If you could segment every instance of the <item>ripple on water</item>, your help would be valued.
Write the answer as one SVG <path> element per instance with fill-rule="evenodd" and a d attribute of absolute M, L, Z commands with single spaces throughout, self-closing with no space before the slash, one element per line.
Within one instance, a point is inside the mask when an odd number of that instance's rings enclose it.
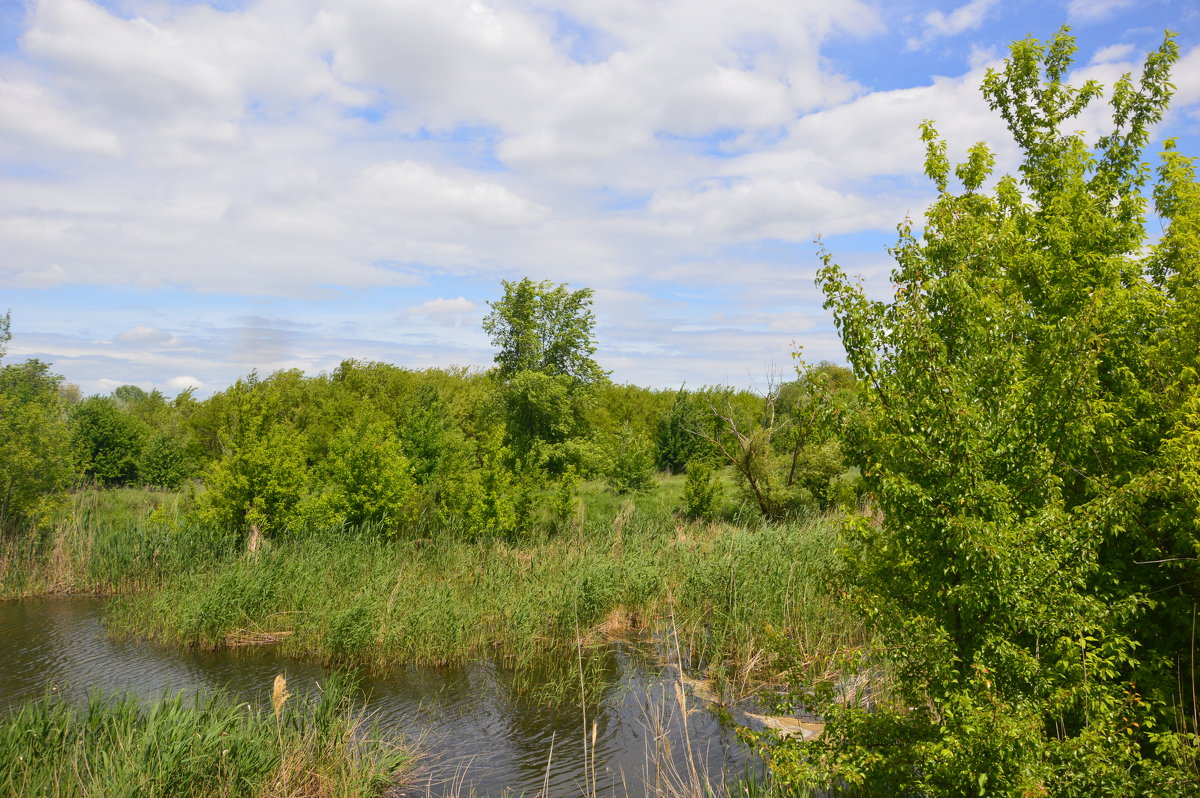
<path fill-rule="evenodd" d="M 420 742 L 423 763 L 416 792 L 440 794 L 452 786 L 484 796 L 507 790 L 534 794 L 542 790 L 552 743 L 549 796 L 578 796 L 584 780 L 585 737 L 590 750 L 592 724 L 596 731 L 594 759 L 598 791 L 639 796 L 646 781 L 654 783 L 656 766 L 669 764 L 684 773 L 686 748 L 671 675 L 649 666 L 618 644 L 604 654 L 607 683 L 597 711 L 589 709 L 586 728 L 579 706 L 548 705 L 528 696 L 515 696 L 511 673 L 482 662 L 455 668 L 407 668 L 385 678 L 366 681 L 369 713 L 381 727 Z M 129 691 L 148 699 L 170 692 L 194 693 L 222 688 L 244 700 L 266 703 L 274 675 L 285 672 L 292 693 L 312 692 L 327 671 L 318 666 L 280 658 L 269 649 L 240 649 L 222 652 L 172 651 L 139 641 L 112 640 L 104 632 L 101 600 L 82 598 L 47 598 L 0 604 L 0 711 L 54 688 L 76 701 L 97 687 L 107 693 Z M 714 782 L 743 774 L 760 765 L 707 712 L 691 712 L 687 720 L 693 758 Z"/>

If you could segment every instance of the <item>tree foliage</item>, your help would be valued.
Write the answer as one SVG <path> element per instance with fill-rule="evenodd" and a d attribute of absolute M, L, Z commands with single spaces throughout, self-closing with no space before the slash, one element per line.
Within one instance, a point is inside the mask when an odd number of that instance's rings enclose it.
<path fill-rule="evenodd" d="M 56 494 L 73 477 L 64 404 L 60 391 L 61 378 L 50 373 L 48 365 L 35 360 L 0 366 L 0 532 L 12 530 L 20 525 L 41 520 L 52 505 Z M 4 356 L 10 336 L 9 317 L 7 313 L 0 317 L 0 359 Z"/>
<path fill-rule="evenodd" d="M 593 359 L 596 349 L 593 330 L 595 318 L 591 308 L 593 293 L 591 289 L 568 290 L 566 283 L 555 286 L 549 281 L 536 282 L 526 277 L 518 282 L 503 281 L 504 297 L 489 304 L 491 311 L 482 322 L 498 351 L 495 357 L 500 378 L 505 379 L 530 371 L 552 376 L 566 376 L 577 382 L 588 383 L 604 380 L 606 374 Z"/>
<path fill-rule="evenodd" d="M 830 684 L 801 691 L 802 698 L 828 712 L 830 724 L 819 742 L 777 747 L 774 762 L 786 777 L 872 795 L 1194 795 L 1197 788 L 1195 720 L 1174 708 L 1193 706 L 1196 662 L 1189 649 L 1190 621 L 1200 600 L 1198 456 L 1197 322 L 1200 317 L 1200 205 L 1192 165 L 1167 144 L 1152 192 L 1165 231 L 1158 243 L 1146 245 L 1145 204 L 1150 170 L 1139 158 L 1170 97 L 1168 72 L 1178 53 L 1170 36 L 1148 57 L 1139 79 L 1126 75 L 1111 91 L 1112 131 L 1092 145 L 1069 125 L 1103 91 L 1091 81 L 1077 88 L 1065 83 L 1075 46 L 1065 29 L 1050 41 L 1016 41 L 1003 70 L 987 73 L 983 94 L 1005 120 L 1024 157 L 1018 175 L 991 179 L 993 155 L 980 143 L 954 169 L 931 123 L 923 125 L 927 173 L 939 192 L 920 232 L 901 224 L 891 302 L 871 301 L 827 256 L 819 277 L 855 372 L 866 385 L 867 409 L 857 437 L 883 517 L 881 527 L 858 518 L 845 529 L 851 592 L 884 635 L 899 694 L 896 708 L 839 703 Z"/>
<path fill-rule="evenodd" d="M 842 444 L 842 428 L 848 416 L 847 409 L 856 406 L 857 384 L 847 370 L 829 363 L 812 366 L 800 363 L 795 381 L 781 384 L 772 381 L 764 395 L 750 408 L 745 403 L 745 396 L 729 393 L 708 398 L 710 415 L 718 422 L 711 432 L 701 426 L 700 433 L 733 469 L 747 499 L 767 518 L 778 519 L 804 511 L 842 503 L 855 504 L 858 486 L 854 471 L 848 467 Z"/>
<path fill-rule="evenodd" d="M 129 484 L 136 481 L 138 474 L 138 464 L 147 435 L 147 429 L 134 415 L 122 411 L 114 397 L 92 396 L 74 405 L 70 411 L 72 440 L 80 470 L 102 484 Z"/>

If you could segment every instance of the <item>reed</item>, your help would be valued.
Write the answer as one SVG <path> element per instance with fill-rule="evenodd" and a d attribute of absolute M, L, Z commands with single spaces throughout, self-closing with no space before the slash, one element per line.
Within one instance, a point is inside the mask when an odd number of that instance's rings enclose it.
<path fill-rule="evenodd" d="M 314 701 L 288 705 L 277 716 L 269 710 L 238 704 L 222 694 L 190 698 L 179 695 L 148 703 L 129 696 L 107 697 L 94 692 L 83 707 L 49 697 L 29 702 L 0 718 L 0 794 L 54 798 L 84 795 L 99 798 L 134 796 L 235 797 L 304 795 L 320 798 L 381 795 L 395 784 L 412 757 L 402 745 L 379 737 L 353 709 L 353 694 L 346 680 L 334 678 Z"/>
<path fill-rule="evenodd" d="M 619 637 L 653 640 L 673 617 L 691 668 L 710 672 L 731 687 L 744 687 L 770 673 L 774 661 L 769 643 L 772 633 L 799 637 L 806 651 L 831 653 L 862 638 L 859 628 L 828 590 L 836 535 L 831 518 L 749 530 L 725 525 L 686 525 L 644 517 L 636 512 L 617 516 L 620 526 L 589 524 L 578 533 L 521 545 L 498 542 L 383 542 L 373 535 L 345 532 L 274 541 L 254 555 L 217 558 L 196 571 L 168 574 L 160 588 L 118 599 L 107 614 L 110 628 L 118 633 L 150 637 L 163 643 L 205 649 L 274 642 L 285 655 L 384 670 L 406 664 L 455 664 L 486 657 L 514 667 L 570 651 L 579 637 L 588 646 Z"/>
<path fill-rule="evenodd" d="M 435 539 L 387 539 L 375 529 L 338 528 L 268 539 L 250 556 L 234 535 L 189 524 L 178 494 L 132 489 L 78 492 L 52 528 L 0 541 L 0 598 L 59 592 L 121 594 L 108 606 L 108 627 L 117 634 L 151 638 L 167 645 L 206 649 L 275 644 L 288 656 L 383 671 L 407 664 L 457 664 L 486 657 L 520 670 L 561 657 L 579 642 L 588 648 L 616 638 L 678 643 L 690 671 L 716 678 L 722 691 L 741 695 L 772 680 L 781 666 L 773 639 L 783 636 L 818 672 L 843 651 L 863 643 L 863 632 L 829 588 L 836 577 L 837 517 L 821 516 L 782 523 L 692 523 L 676 516 L 681 478 L 666 477 L 652 491 L 630 497 L 616 496 L 594 483 L 584 483 L 578 521 L 555 535 L 539 527 L 520 543 L 469 540 L 449 531 Z M 549 696 L 557 690 L 556 680 L 540 681 L 537 688 Z"/>
<path fill-rule="evenodd" d="M 237 536 L 188 523 L 180 508 L 180 495 L 168 492 L 127 488 L 108 490 L 87 489 L 71 493 L 59 516 L 42 528 L 29 528 L 0 538 L 0 599 L 52 594 L 77 593 L 102 595 L 156 589 L 169 577 L 194 569 L 197 563 L 211 563 L 234 553 Z"/>

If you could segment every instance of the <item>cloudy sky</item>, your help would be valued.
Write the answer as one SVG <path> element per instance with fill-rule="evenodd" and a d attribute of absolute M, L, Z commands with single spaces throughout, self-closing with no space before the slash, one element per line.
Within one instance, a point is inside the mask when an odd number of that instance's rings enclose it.
<path fill-rule="evenodd" d="M 1200 153 L 1200 7 L 1190 0 L 973 0 L 967 4 L 854 0 L 185 0 L 0 0 L 0 310 L 12 310 L 10 358 L 39 357 L 90 393 L 128 382 L 172 393 L 192 385 L 204 396 L 254 369 L 322 371 L 351 356 L 414 367 L 489 364 L 493 355 L 479 322 L 504 281 L 528 276 L 594 289 L 600 362 L 618 380 L 650 385 L 754 384 L 773 368 L 788 369 L 794 343 L 812 360 L 843 357 L 816 288 L 814 236 L 821 235 L 842 264 L 881 294 L 887 292 L 887 247 L 901 218 L 919 215 L 932 194 L 920 171 L 919 121 L 933 118 L 958 153 L 980 138 L 996 145 L 1003 168 L 1014 165 L 1008 136 L 980 98 L 977 85 L 1013 39 L 1072 25 L 1080 46 L 1077 75 L 1111 83 L 1160 42 L 1164 28 L 1178 31 L 1182 54 L 1173 113 L 1158 134 L 1180 136 L 1184 152 Z M 1103 124 L 1099 113 L 1080 121 L 1088 130 Z"/>

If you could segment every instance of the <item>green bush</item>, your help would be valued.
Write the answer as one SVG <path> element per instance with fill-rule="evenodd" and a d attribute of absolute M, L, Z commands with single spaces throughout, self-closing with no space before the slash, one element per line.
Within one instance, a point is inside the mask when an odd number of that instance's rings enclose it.
<path fill-rule="evenodd" d="M 706 460 L 695 460 L 687 463 L 686 476 L 683 494 L 685 512 L 688 517 L 709 521 L 714 520 L 720 512 L 722 500 L 722 487 L 718 479 L 714 479 L 713 467 Z"/>
<path fill-rule="evenodd" d="M 644 491 L 652 487 L 655 470 L 654 448 L 652 442 L 632 429 L 629 425 L 625 425 L 618 433 L 608 436 L 605 445 L 605 478 L 609 485 L 618 493 L 627 493 Z"/>

